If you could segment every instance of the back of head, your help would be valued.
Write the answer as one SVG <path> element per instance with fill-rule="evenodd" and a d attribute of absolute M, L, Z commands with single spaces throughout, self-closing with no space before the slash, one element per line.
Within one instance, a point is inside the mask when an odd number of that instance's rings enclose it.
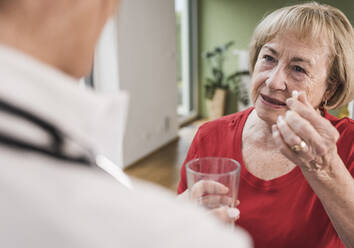
<path fill-rule="evenodd" d="M 78 78 L 87 74 L 91 68 L 95 45 L 103 27 L 108 18 L 113 14 L 119 1 L 117 0 L 61 0 L 57 1 L 39 0 L 0 0 L 0 43 L 21 51 L 74 77 Z"/>
<path fill-rule="evenodd" d="M 334 93 L 327 102 L 326 107 L 330 109 L 339 107 L 349 102 L 354 96 L 354 35 L 353 28 L 346 16 L 338 9 L 328 5 L 325 5 L 314 2 L 310 2 L 286 7 L 276 10 L 265 17 L 256 28 L 251 41 L 250 52 L 250 68 L 252 72 L 260 50 L 264 44 L 275 38 L 278 34 L 287 33 L 293 33 L 300 40 L 321 42 L 329 47 L 331 52 L 330 57 L 329 74 L 327 78 L 327 89 L 333 89 Z M 320 37 L 326 37 L 320 41 Z"/>

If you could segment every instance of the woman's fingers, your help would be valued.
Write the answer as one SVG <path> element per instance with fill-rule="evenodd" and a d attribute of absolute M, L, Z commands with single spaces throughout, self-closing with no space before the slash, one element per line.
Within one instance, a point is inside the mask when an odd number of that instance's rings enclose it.
<path fill-rule="evenodd" d="M 280 151 L 287 157 L 295 163 L 299 165 L 303 164 L 303 165 L 308 167 L 314 161 L 322 165 L 323 157 L 331 152 L 336 150 L 336 142 L 339 136 L 338 131 L 332 126 L 330 122 L 321 116 L 319 112 L 314 109 L 308 101 L 305 93 L 293 93 L 293 97 L 289 98 L 286 102 L 290 110 L 286 112 L 285 116 L 278 118 L 277 124 L 272 127 L 273 136 L 275 141 L 279 147 Z"/>
<path fill-rule="evenodd" d="M 228 193 L 229 189 L 229 188 L 222 184 L 218 182 L 210 180 L 201 180 L 196 183 L 193 186 L 191 190 L 191 195 L 192 199 L 198 199 L 204 195 L 207 194 L 224 194 Z"/>
<path fill-rule="evenodd" d="M 329 149 L 334 148 L 337 141 L 339 137 L 339 134 L 335 127 L 328 120 L 324 118 L 312 107 L 308 101 L 305 93 L 301 92 L 297 99 L 293 97 L 287 100 L 287 105 L 291 111 L 287 114 L 289 118 L 289 122 L 288 123 L 294 130 L 297 133 L 301 136 L 301 131 L 308 132 L 303 134 L 304 137 L 310 137 L 309 133 L 314 135 L 314 132 L 320 136 L 320 139 L 314 139 L 314 148 L 318 156 L 322 156 L 327 153 Z M 297 122 L 301 119 L 308 121 L 306 122 Z M 309 126 L 313 128 L 305 128 Z M 304 124 L 306 125 L 304 130 Z M 297 115 L 292 114 L 296 113 Z"/>
<path fill-rule="evenodd" d="M 225 206 L 217 208 L 216 208 L 210 211 L 215 215 L 215 216 L 224 222 L 229 223 L 231 223 L 239 219 L 240 215 L 240 211 L 236 208 L 232 208 Z"/>
<path fill-rule="evenodd" d="M 301 152 L 308 155 L 312 154 L 316 154 L 321 155 L 325 153 L 327 149 L 327 147 L 322 137 L 312 125 L 306 120 L 299 116 L 296 112 L 292 111 L 287 111 L 287 112 L 284 118 L 279 118 L 277 125 L 280 133 L 285 142 L 289 147 L 293 147 L 295 145 L 300 145 L 303 140 L 306 145 L 302 147 Z"/>
<path fill-rule="evenodd" d="M 208 209 L 210 209 L 211 213 L 215 215 L 219 219 L 227 223 L 231 223 L 235 221 L 239 218 L 240 214 L 239 210 L 237 208 L 229 207 L 235 204 L 230 196 L 227 195 L 230 189 L 221 183 L 215 181 L 209 180 L 201 180 L 196 183 L 193 186 L 190 193 L 192 200 L 197 201 L 198 204 Z M 241 202 L 236 201 L 236 207 Z"/>
<path fill-rule="evenodd" d="M 198 199 L 198 203 L 203 206 L 209 209 L 217 208 L 221 206 L 232 206 L 232 198 L 228 196 L 224 195 L 210 194 L 203 196 Z"/>
<path fill-rule="evenodd" d="M 277 121 L 277 125 L 278 129 L 281 134 L 283 139 L 284 139 L 285 143 L 291 146 L 293 145 L 300 144 L 302 140 L 299 136 L 294 133 L 294 132 L 289 126 L 282 116 L 279 116 Z"/>
<path fill-rule="evenodd" d="M 303 162 L 302 161 L 290 148 L 288 144 L 286 144 L 281 135 L 277 125 L 273 125 L 272 128 L 272 132 L 273 138 L 278 147 L 282 154 L 288 158 L 296 164 L 299 165 Z"/>
<path fill-rule="evenodd" d="M 332 143 L 337 141 L 339 137 L 339 133 L 338 132 L 329 121 L 321 116 L 320 113 L 316 112 L 314 108 L 310 104 L 307 99 L 306 94 L 302 92 L 300 92 L 297 98 L 294 97 L 287 99 L 286 103 L 289 109 L 297 113 L 304 119 L 308 121 L 313 127 L 316 130 L 327 137 Z"/>
<path fill-rule="evenodd" d="M 231 199 L 233 198 L 226 194 L 229 192 L 229 188 L 221 183 L 215 181 L 209 180 L 201 180 L 194 184 L 190 193 L 192 200 L 197 201 L 199 205 L 203 206 L 208 209 L 216 216 L 224 222 L 230 223 L 235 221 L 239 218 L 240 214 L 239 210 L 237 208 L 229 207 L 230 206 L 234 206 L 235 202 Z M 236 206 L 237 206 L 241 203 L 237 199 Z"/>

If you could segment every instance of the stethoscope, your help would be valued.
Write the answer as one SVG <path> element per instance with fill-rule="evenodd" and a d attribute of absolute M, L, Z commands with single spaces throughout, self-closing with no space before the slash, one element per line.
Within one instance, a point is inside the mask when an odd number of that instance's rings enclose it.
<path fill-rule="evenodd" d="M 8 135 L 0 130 L 0 143 L 13 148 L 42 154 L 53 158 L 54 159 L 90 166 L 94 165 L 99 167 L 111 175 L 120 183 L 127 188 L 132 189 L 132 183 L 129 177 L 125 174 L 121 168 L 105 156 L 101 154 L 97 154 L 91 149 L 77 142 L 52 123 L 49 122 L 30 112 L 9 103 L 1 99 L 0 100 L 0 111 L 19 117 L 35 125 L 50 135 L 51 140 L 49 145 L 42 146 Z M 67 141 L 74 144 L 82 150 L 81 154 L 77 155 L 69 154 L 64 148 Z"/>

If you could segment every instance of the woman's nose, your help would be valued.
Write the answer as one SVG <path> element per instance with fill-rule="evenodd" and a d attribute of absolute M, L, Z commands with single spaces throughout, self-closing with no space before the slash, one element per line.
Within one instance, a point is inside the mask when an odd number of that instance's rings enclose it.
<path fill-rule="evenodd" d="M 285 69 L 279 66 L 277 66 L 273 68 L 273 69 L 270 73 L 266 81 L 265 82 L 267 86 L 268 87 L 274 90 L 285 90 L 287 86 L 286 85 L 286 74 Z"/>

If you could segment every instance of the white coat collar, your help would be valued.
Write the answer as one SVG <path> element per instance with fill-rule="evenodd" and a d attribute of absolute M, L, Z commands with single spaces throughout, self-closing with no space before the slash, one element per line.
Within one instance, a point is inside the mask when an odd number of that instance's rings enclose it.
<path fill-rule="evenodd" d="M 124 92 L 116 92 L 110 95 L 100 95 L 87 89 L 80 88 L 78 80 L 71 77 L 58 70 L 16 50 L 0 45 L 0 74 L 2 78 L 0 85 L 0 97 L 43 118 L 48 121 L 54 123 L 74 138 L 88 145 L 100 153 L 104 154 L 121 166 L 122 160 L 122 151 L 123 135 L 127 111 L 128 94 Z"/>

